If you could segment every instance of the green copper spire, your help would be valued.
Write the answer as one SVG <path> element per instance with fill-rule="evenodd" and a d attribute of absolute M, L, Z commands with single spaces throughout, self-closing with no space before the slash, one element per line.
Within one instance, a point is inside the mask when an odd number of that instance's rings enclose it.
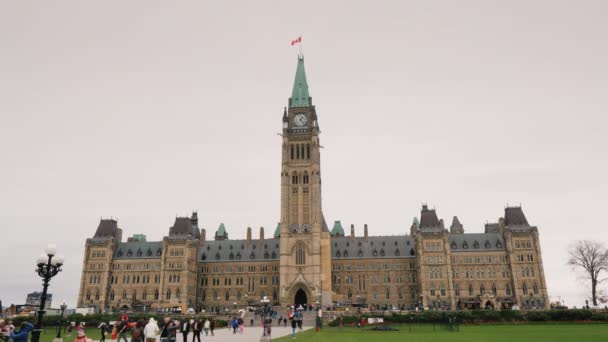
<path fill-rule="evenodd" d="M 278 223 L 274 233 L 274 238 L 279 238 L 280 236 L 280 223 Z"/>
<path fill-rule="evenodd" d="M 292 94 L 290 103 L 290 107 L 305 107 L 310 106 L 308 85 L 307 83 L 304 65 L 304 61 L 303 56 L 299 56 L 295 79 Z"/>

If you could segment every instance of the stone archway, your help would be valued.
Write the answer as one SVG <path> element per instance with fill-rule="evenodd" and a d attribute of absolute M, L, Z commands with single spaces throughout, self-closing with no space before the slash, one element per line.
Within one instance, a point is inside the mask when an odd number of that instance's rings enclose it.
<path fill-rule="evenodd" d="M 301 288 L 295 293 L 294 299 L 294 303 L 296 307 L 299 307 L 300 305 L 305 306 L 308 304 L 308 300 L 306 292 Z"/>

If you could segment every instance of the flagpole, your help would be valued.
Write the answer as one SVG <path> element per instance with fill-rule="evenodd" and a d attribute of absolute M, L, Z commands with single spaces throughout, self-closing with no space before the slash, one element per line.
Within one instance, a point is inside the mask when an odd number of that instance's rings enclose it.
<path fill-rule="evenodd" d="M 299 52 L 301 57 L 303 57 L 302 53 L 302 49 L 301 34 L 299 37 L 300 42 L 299 45 Z"/>

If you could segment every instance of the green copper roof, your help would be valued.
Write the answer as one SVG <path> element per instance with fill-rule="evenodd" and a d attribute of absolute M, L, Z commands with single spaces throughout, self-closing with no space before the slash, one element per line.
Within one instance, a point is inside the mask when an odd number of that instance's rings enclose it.
<path fill-rule="evenodd" d="M 280 223 L 278 223 L 274 233 L 274 237 L 277 238 L 281 237 L 280 236 Z"/>
<path fill-rule="evenodd" d="M 412 224 L 416 226 L 419 226 L 419 221 L 417 217 L 414 217 L 413 220 Z"/>
<path fill-rule="evenodd" d="M 142 242 L 146 242 L 146 235 L 142 234 L 134 234 L 132 238 L 134 242 L 135 241 Z"/>
<path fill-rule="evenodd" d="M 304 61 L 303 56 L 299 56 L 296 74 L 293 89 L 291 98 L 290 107 L 305 107 L 310 106 L 308 85 L 307 83 L 304 65 Z"/>
<path fill-rule="evenodd" d="M 222 236 L 226 235 L 226 231 L 224 223 L 220 223 L 220 224 L 216 233 L 216 236 Z"/>
<path fill-rule="evenodd" d="M 332 230 L 331 235 L 338 236 L 344 236 L 344 231 L 341 225 L 341 223 L 338 219 L 338 221 L 335 221 L 334 226 Z"/>

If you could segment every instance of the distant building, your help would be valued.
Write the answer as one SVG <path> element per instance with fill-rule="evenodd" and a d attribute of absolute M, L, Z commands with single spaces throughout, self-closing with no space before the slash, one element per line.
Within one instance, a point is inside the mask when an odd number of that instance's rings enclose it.
<path fill-rule="evenodd" d="M 40 306 L 41 302 L 42 293 L 40 292 L 32 292 L 27 295 L 26 304 L 27 305 L 38 307 Z M 47 293 L 47 296 L 45 304 L 45 309 L 50 308 L 52 303 L 52 294 Z"/>
<path fill-rule="evenodd" d="M 265 296 L 275 305 L 333 305 L 372 306 L 377 308 L 486 309 L 509 309 L 516 305 L 523 309 L 550 308 L 537 226 L 530 225 L 521 207 L 506 207 L 502 216 L 479 232 L 468 232 L 455 215 L 449 228 L 433 209 L 423 204 L 419 217 L 414 218 L 411 226 L 395 224 L 391 229 L 401 235 L 389 236 L 368 235 L 368 226 L 364 225 L 363 236 L 355 236 L 355 225 L 344 228 L 340 220 L 334 220 L 333 229 L 328 227 L 321 205 L 321 153 L 319 119 L 308 90 L 303 57 L 299 57 L 292 95 L 282 114 L 281 162 L 273 175 L 280 186 L 281 201 L 279 221 L 275 230 L 266 235 L 261 226 L 258 239 L 252 238 L 252 228 L 247 228 L 246 239 L 229 239 L 227 227 L 221 223 L 214 235 L 199 227 L 197 212 L 190 217 L 177 217 L 161 241 L 147 241 L 143 235 L 136 235 L 124 241 L 117 220 L 102 218 L 94 235 L 86 241 L 78 303 L 78 307 L 93 307 L 104 312 L 122 310 L 186 310 L 192 308 L 221 312 L 228 308 L 256 304 Z M 366 161 L 354 160 L 352 165 L 344 165 L 344 171 L 353 174 L 357 168 L 386 167 L 381 165 L 367 165 Z M 387 180 L 407 178 L 407 170 L 387 170 Z M 361 193 L 355 182 L 352 193 L 338 196 L 378 196 L 378 207 L 384 199 L 377 194 Z M 370 137 L 363 137 L 360 141 L 349 142 L 355 151 L 365 145 Z M 243 146 L 242 156 L 258 153 L 249 146 Z M 392 157 L 402 158 L 408 151 L 394 150 Z M 418 160 L 410 167 L 425 167 Z M 396 146 L 384 146 L 383 151 L 390 151 Z M 268 194 L 258 194 L 259 200 L 264 200 Z M 253 119 L 243 117 L 248 124 Z M 258 166 L 243 164 L 243 168 Z"/>

